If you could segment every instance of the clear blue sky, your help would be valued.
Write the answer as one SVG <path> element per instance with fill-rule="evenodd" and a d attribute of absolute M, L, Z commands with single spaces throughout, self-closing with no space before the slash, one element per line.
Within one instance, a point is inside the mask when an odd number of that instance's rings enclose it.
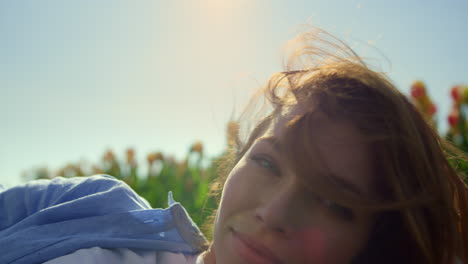
<path fill-rule="evenodd" d="M 21 171 L 41 166 L 56 169 L 67 163 L 82 160 L 97 161 L 108 147 L 122 155 L 127 147 L 134 147 L 141 162 L 149 151 L 162 151 L 182 158 L 195 140 L 202 140 L 209 157 L 220 153 L 225 143 L 224 129 L 233 109 L 239 110 L 253 91 L 273 73 L 281 70 L 281 49 L 287 40 L 294 36 L 301 24 L 308 22 L 343 38 L 362 55 L 377 59 L 377 65 L 386 71 L 400 89 L 406 93 L 412 81 L 419 78 L 425 81 L 439 108 L 438 116 L 441 130 L 446 130 L 446 116 L 450 107 L 449 88 L 456 83 L 468 83 L 468 38 L 466 33 L 468 2 L 463 0 L 443 1 L 380 1 L 246 0 L 216 0 L 126 1 L 110 0 L 52 1 L 17 0 L 0 2 L 0 183 L 10 185 L 19 183 Z M 374 45 L 388 60 L 383 57 L 366 43 Z"/>

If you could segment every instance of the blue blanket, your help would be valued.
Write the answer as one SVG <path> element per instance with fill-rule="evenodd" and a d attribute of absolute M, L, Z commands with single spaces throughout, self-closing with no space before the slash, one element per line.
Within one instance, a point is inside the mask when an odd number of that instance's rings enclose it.
<path fill-rule="evenodd" d="M 138 195 L 125 183 L 107 175 L 98 175 L 89 177 L 65 178 L 58 177 L 51 180 L 37 180 L 24 185 L 0 191 L 0 263 L 40 263 L 72 252 L 79 249 L 97 246 L 107 248 L 130 248 L 136 250 L 146 250 L 180 252 L 186 254 L 196 254 L 206 249 L 206 240 L 185 210 L 179 203 L 173 201 L 169 193 L 169 209 L 152 209 L 147 201 Z"/>

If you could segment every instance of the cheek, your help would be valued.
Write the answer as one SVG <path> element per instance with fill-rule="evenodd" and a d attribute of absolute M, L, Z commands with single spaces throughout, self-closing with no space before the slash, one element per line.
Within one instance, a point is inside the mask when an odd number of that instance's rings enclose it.
<path fill-rule="evenodd" d="M 249 175 L 249 171 L 244 164 L 242 159 L 234 169 L 230 173 L 223 188 L 221 200 L 220 205 L 218 209 L 218 219 L 217 223 L 222 224 L 227 219 L 234 215 L 251 208 L 254 204 L 255 197 L 251 189 L 255 184 L 253 181 L 254 177 L 251 175 Z"/>
<path fill-rule="evenodd" d="M 247 171 L 243 165 L 242 160 L 231 172 L 223 188 L 221 200 L 217 213 L 214 229 L 214 237 L 213 246 L 218 263 L 236 263 L 237 256 L 233 255 L 230 239 L 230 234 L 229 227 L 234 225 L 233 223 L 239 224 L 252 209 L 255 204 L 255 198 L 252 194 L 252 185 L 249 180 L 248 169 Z"/>
<path fill-rule="evenodd" d="M 223 188 L 222 193 L 220 204 L 218 209 L 217 214 L 215 225 L 215 235 L 219 228 L 220 229 L 225 227 L 227 221 L 231 216 L 236 214 L 248 207 L 249 201 L 250 196 L 248 194 L 249 192 L 248 187 L 249 187 L 245 180 L 246 176 L 241 166 L 236 166 L 229 175 Z M 242 164 L 242 161 L 238 162 Z"/>
<path fill-rule="evenodd" d="M 292 255 L 301 256 L 297 263 L 335 264 L 341 264 L 350 263 L 351 259 L 357 254 L 364 245 L 363 241 L 366 241 L 367 234 L 357 232 L 351 225 L 347 230 L 337 226 L 334 227 L 330 225 L 325 227 L 305 228 L 297 232 L 291 244 L 291 249 Z"/>
<path fill-rule="evenodd" d="M 315 228 L 308 228 L 300 231 L 296 234 L 290 246 L 291 250 L 291 255 L 296 256 L 300 256 L 301 259 L 296 261 L 299 263 L 310 263 L 325 264 L 326 256 L 326 234 L 321 229 Z"/>

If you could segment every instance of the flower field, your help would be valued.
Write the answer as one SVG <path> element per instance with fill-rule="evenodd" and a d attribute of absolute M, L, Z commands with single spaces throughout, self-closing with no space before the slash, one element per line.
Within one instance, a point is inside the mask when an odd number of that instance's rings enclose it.
<path fill-rule="evenodd" d="M 53 171 L 46 168 L 35 169 L 24 172 L 23 176 L 24 180 L 29 180 L 43 178 L 52 178 L 58 176 L 71 177 L 98 174 L 108 174 L 124 181 L 138 193 L 149 201 L 154 208 L 167 208 L 167 191 L 172 191 L 175 200 L 182 203 L 194 220 L 209 237 L 210 231 L 207 224 L 216 207 L 216 199 L 209 195 L 210 185 L 217 176 L 223 154 L 214 158 L 206 158 L 203 151 L 203 146 L 201 142 L 195 142 L 188 150 L 186 157 L 179 161 L 165 153 L 159 152 L 147 153 L 145 164 L 137 164 L 135 149 L 128 149 L 119 156 L 111 150 L 107 150 L 100 160 L 91 165 L 86 166 L 82 164 L 70 164 Z M 468 104 L 468 86 L 459 85 L 451 88 L 451 95 L 453 102 L 452 110 L 447 118 L 450 129 L 443 137 L 454 143 L 461 151 L 468 152 L 468 132 L 466 116 L 466 108 Z M 412 101 L 423 114 L 429 123 L 436 127 L 435 115 L 437 111 L 437 107 L 430 97 L 423 82 L 417 81 L 411 86 L 410 95 Z M 462 158 L 450 160 L 451 164 L 456 168 L 468 184 L 468 162 Z M 238 123 L 230 122 L 227 127 L 228 135 L 238 132 Z M 233 138 L 228 136 L 227 146 L 233 144 Z"/>

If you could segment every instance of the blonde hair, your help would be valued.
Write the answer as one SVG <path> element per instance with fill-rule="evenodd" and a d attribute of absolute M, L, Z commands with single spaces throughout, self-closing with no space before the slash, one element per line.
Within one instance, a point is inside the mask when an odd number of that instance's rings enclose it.
<path fill-rule="evenodd" d="M 442 139 L 404 95 L 396 89 L 384 74 L 372 71 L 354 51 L 344 43 L 322 30 L 312 29 L 300 35 L 290 43 L 291 52 L 287 58 L 286 71 L 274 75 L 261 91 L 270 106 L 269 112 L 255 126 L 244 141 L 237 137 L 232 145 L 231 154 L 227 156 L 223 175 L 212 190 L 218 194 L 228 172 L 241 158 L 257 138 L 263 134 L 274 118 L 286 108 L 298 105 L 311 105 L 312 101 L 316 102 L 315 107 L 292 120 L 287 126 L 287 133 L 280 141 L 286 148 L 288 159 L 298 175 L 307 175 L 310 164 L 303 153 L 308 153 L 314 147 L 307 143 L 309 134 L 304 132 L 313 129 L 311 119 L 316 111 L 324 113 L 331 119 L 352 121 L 365 137 L 373 152 L 374 184 L 381 196 L 376 201 L 359 200 L 322 190 L 327 195 L 346 205 L 374 210 L 376 218 L 373 231 L 367 247 L 354 259 L 352 263 L 454 263 L 456 256 L 467 264 L 468 240 L 468 188 L 456 171 L 448 164 L 450 159 L 467 159 L 464 155 L 446 141 Z"/>

